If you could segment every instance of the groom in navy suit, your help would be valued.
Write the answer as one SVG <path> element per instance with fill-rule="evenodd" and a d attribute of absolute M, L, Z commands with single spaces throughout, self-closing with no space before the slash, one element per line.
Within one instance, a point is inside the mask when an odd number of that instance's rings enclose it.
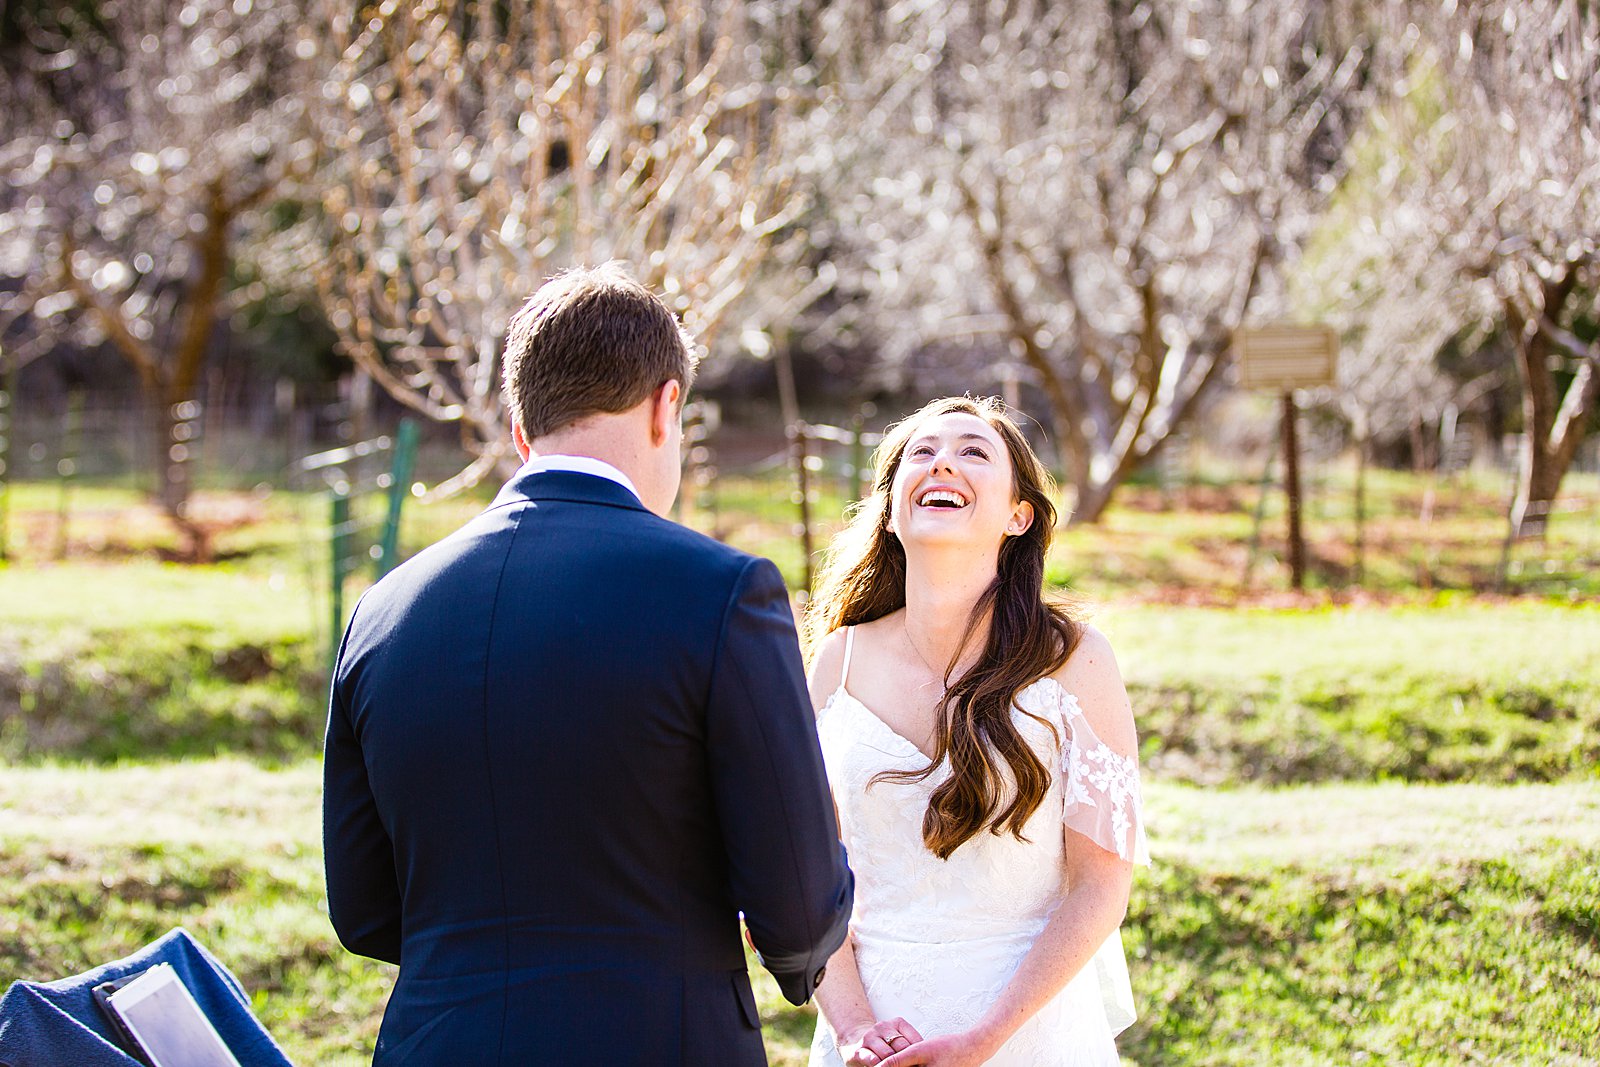
<path fill-rule="evenodd" d="M 373 1058 L 379 1065 L 761 1065 L 766 1061 L 737 926 L 742 911 L 754 947 L 790 1002 L 805 1003 L 846 934 L 854 886 L 837 835 L 786 591 L 775 567 L 663 519 L 679 487 L 682 400 L 694 372 L 692 350 L 669 309 L 618 268 L 571 272 L 546 284 L 512 321 L 503 362 L 514 444 L 526 463 L 484 514 L 386 576 L 360 600 L 344 637 L 334 677 L 325 754 L 324 835 L 330 918 L 351 951 L 400 964 Z"/>

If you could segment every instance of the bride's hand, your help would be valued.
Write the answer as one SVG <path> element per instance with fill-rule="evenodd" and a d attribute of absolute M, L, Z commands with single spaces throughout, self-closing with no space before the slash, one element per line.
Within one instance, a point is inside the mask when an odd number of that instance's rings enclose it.
<path fill-rule="evenodd" d="M 878 1062 L 878 1067 L 912 1067 L 919 1064 L 928 1067 L 979 1067 L 990 1059 L 998 1050 L 991 1041 L 975 1032 L 969 1032 L 931 1038 L 908 1047 L 903 1046 L 894 1056 Z"/>
<path fill-rule="evenodd" d="M 911 1047 L 924 1039 L 910 1023 L 901 1018 L 893 1018 L 858 1028 L 838 1036 L 837 1043 L 839 1052 L 847 1067 L 876 1067 L 895 1054 Z"/>

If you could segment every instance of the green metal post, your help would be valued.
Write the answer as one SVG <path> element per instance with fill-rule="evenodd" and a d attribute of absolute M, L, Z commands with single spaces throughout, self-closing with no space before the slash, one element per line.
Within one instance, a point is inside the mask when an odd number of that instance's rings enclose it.
<path fill-rule="evenodd" d="M 814 553 L 810 507 L 809 454 L 806 423 L 797 420 L 789 428 L 793 459 L 797 483 L 792 499 L 798 506 L 797 534 L 799 534 L 803 559 L 803 574 L 804 590 L 808 596 L 813 590 L 813 557 Z"/>
<path fill-rule="evenodd" d="M 399 536 L 403 505 L 410 491 L 420 433 L 418 423 L 407 417 L 401 421 L 396 438 L 391 465 L 387 515 L 382 532 L 380 552 L 377 561 L 377 576 L 381 577 L 399 563 Z"/>
<path fill-rule="evenodd" d="M 329 652 L 330 671 L 335 664 L 344 626 L 343 595 L 344 583 L 350 569 L 350 499 L 348 487 L 341 484 L 333 489 L 331 496 L 330 531 L 331 577 L 331 622 Z"/>

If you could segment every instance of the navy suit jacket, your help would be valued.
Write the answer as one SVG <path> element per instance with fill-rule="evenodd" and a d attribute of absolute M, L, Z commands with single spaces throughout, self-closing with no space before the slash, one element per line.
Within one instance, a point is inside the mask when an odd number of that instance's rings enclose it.
<path fill-rule="evenodd" d="M 838 837 L 785 589 L 776 567 L 651 514 L 621 485 L 584 473 L 519 474 L 483 515 L 379 581 L 360 601 L 346 632 L 335 671 L 325 753 L 324 835 L 330 916 L 341 941 L 354 952 L 400 964 L 377 1043 L 374 1064 L 759 1065 L 766 1062 L 737 925 L 742 910 L 755 947 L 789 1000 L 803 1004 L 846 933 L 854 885 Z"/>

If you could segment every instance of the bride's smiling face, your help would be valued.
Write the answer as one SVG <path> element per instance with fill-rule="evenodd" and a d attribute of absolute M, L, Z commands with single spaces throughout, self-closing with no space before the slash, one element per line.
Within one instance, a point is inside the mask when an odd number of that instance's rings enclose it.
<path fill-rule="evenodd" d="M 959 412 L 933 416 L 918 426 L 907 443 L 894 476 L 889 527 L 905 545 L 964 544 L 992 546 L 1027 529 L 1033 518 L 1032 505 L 1015 499 L 1013 461 L 998 432 L 983 417 Z"/>

